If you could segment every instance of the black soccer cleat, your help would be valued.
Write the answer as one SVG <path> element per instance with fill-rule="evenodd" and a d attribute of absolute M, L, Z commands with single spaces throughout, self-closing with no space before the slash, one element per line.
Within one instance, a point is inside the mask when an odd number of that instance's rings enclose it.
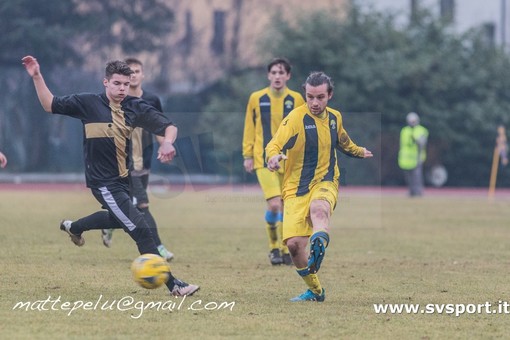
<path fill-rule="evenodd" d="M 283 263 L 283 259 L 281 255 L 280 254 L 280 250 L 276 248 L 271 250 L 268 256 L 272 265 L 280 265 Z"/>
<path fill-rule="evenodd" d="M 293 262 L 291 257 L 289 253 L 284 253 L 282 256 L 283 264 L 291 266 L 292 264 L 293 266 Z"/>

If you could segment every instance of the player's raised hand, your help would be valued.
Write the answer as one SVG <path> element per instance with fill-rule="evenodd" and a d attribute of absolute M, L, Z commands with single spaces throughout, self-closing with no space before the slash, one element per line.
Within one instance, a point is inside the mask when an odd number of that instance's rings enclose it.
<path fill-rule="evenodd" d="M 176 154 L 176 152 L 175 148 L 172 143 L 168 141 L 163 141 L 165 142 L 162 142 L 158 150 L 158 154 L 157 159 L 162 163 L 169 163 L 172 161 Z"/>
<path fill-rule="evenodd" d="M 30 76 L 32 77 L 36 75 L 40 74 L 40 68 L 39 63 L 38 63 L 36 58 L 32 56 L 26 56 L 22 58 L 22 63 Z"/>
<path fill-rule="evenodd" d="M 282 160 L 286 160 L 287 158 L 287 156 L 283 154 L 280 154 L 273 156 L 268 160 L 267 164 L 267 168 L 271 171 L 277 171 L 281 167 L 279 162 Z"/>

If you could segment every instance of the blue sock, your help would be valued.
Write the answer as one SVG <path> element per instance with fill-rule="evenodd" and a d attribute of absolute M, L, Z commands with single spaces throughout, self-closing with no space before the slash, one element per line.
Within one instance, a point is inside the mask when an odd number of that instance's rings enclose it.
<path fill-rule="evenodd" d="M 268 224 L 272 224 L 272 225 L 276 224 L 277 221 L 278 223 L 278 212 L 274 212 L 267 210 L 265 215 L 265 219 Z"/>
<path fill-rule="evenodd" d="M 278 211 L 277 216 L 278 221 L 282 222 L 283 220 L 283 213 L 281 212 L 279 212 Z"/>

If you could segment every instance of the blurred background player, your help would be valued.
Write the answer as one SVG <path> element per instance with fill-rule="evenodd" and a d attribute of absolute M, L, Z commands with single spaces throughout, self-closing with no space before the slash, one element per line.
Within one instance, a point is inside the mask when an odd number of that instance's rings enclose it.
<path fill-rule="evenodd" d="M 372 153 L 365 148 L 358 146 L 351 140 L 343 126 L 341 113 L 326 106 L 333 95 L 333 83 L 329 76 L 321 72 L 312 72 L 304 84 L 306 104 L 294 110 L 284 119 L 277 132 L 266 148 L 268 170 L 275 171 L 281 167 L 279 163 L 282 159 L 286 159 L 282 193 L 284 202 L 283 237 L 288 247 L 298 273 L 309 287 L 304 293 L 291 299 L 292 302 L 305 301 L 324 301 L 325 293 L 317 276 L 329 242 L 329 224 L 331 215 L 336 205 L 339 185 L 339 169 L 337 160 L 336 149 L 352 157 L 361 158 L 372 157 Z M 306 251 L 310 241 L 310 251 Z"/>
<path fill-rule="evenodd" d="M 174 256 L 162 243 L 160 239 L 156 222 L 149 210 L 149 203 L 147 191 L 149 180 L 149 176 L 153 154 L 154 139 L 152 134 L 148 131 L 138 127 L 133 130 L 131 138 L 131 145 L 132 167 L 130 171 L 130 191 L 134 205 L 144 214 L 144 217 L 151 230 L 160 255 L 168 261 L 172 260 Z M 144 77 L 143 63 L 139 60 L 135 58 L 127 58 L 125 61 L 134 73 L 132 74 L 128 94 L 132 96 L 141 98 L 161 112 L 163 111 L 160 99 L 155 95 L 146 91 L 142 88 Z M 103 229 L 102 234 L 103 244 L 107 247 L 111 247 L 113 229 Z"/>
<path fill-rule="evenodd" d="M 267 67 L 269 86 L 258 91 L 252 93 L 247 104 L 243 138 L 243 154 L 245 171 L 252 173 L 254 169 L 267 202 L 267 210 L 265 214 L 266 227 L 269 240 L 269 258 L 272 265 L 283 264 L 292 265 L 288 249 L 282 242 L 282 224 L 283 212 L 281 190 L 283 171 L 271 172 L 265 167 L 264 149 L 273 136 L 281 122 L 293 109 L 305 103 L 300 93 L 290 90 L 286 85 L 291 76 L 291 65 L 285 58 L 274 58 Z"/>
<path fill-rule="evenodd" d="M 123 229 L 135 241 L 140 254 L 159 254 L 150 229 L 146 222 L 142 213 L 132 205 L 129 190 L 129 164 L 130 134 L 135 127 L 143 127 L 158 135 L 160 146 L 158 150 L 158 159 L 163 163 L 169 163 L 175 156 L 176 151 L 173 145 L 177 136 L 177 129 L 168 118 L 159 111 L 141 99 L 127 95 L 132 71 L 126 63 L 118 60 L 107 63 L 103 80 L 104 92 L 98 94 L 86 93 L 55 97 L 46 85 L 36 58 L 26 55 L 22 60 L 27 72 L 31 76 L 39 100 L 44 110 L 48 112 L 65 115 L 81 120 L 83 127 L 83 147 L 85 166 L 86 185 L 104 209 L 76 221 L 63 220 L 60 225 L 60 229 L 67 234 L 75 245 L 83 246 L 85 241 L 82 235 L 84 231 L 91 230 L 90 225 L 95 218 L 101 221 L 109 220 L 106 225 Z M 171 294 L 175 296 L 185 296 L 194 294 L 200 286 L 187 284 L 171 275 L 166 284 Z"/>
<path fill-rule="evenodd" d="M 398 162 L 399 166 L 404 172 L 405 177 L 409 190 L 409 196 L 413 197 L 422 196 L 423 194 L 424 181 L 423 176 L 423 164 L 426 159 L 426 147 L 429 133 L 427 129 L 420 124 L 420 119 L 417 113 L 413 112 L 409 112 L 406 117 L 407 126 L 403 127 L 400 133 L 400 145 L 398 157 Z"/>
<path fill-rule="evenodd" d="M 1 151 L 0 154 L 0 166 L 1 168 L 5 168 L 7 164 L 7 158 Z"/>

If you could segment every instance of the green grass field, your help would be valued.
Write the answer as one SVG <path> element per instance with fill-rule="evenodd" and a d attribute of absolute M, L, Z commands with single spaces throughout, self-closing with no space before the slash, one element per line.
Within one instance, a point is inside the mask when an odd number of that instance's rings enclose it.
<path fill-rule="evenodd" d="M 202 286 L 197 294 L 184 300 L 170 297 L 165 288 L 148 291 L 138 287 L 132 280 L 129 267 L 137 252 L 133 241 L 122 231 L 115 231 L 112 248 L 108 249 L 102 245 L 99 232 L 85 233 L 86 245 L 81 248 L 75 247 L 58 227 L 61 218 L 75 219 L 98 210 L 99 206 L 87 190 L 54 191 L 0 191 L 0 262 L 2 268 L 0 298 L 0 334 L 3 339 L 127 339 L 131 338 L 212 339 L 228 338 L 247 339 L 294 339 L 301 336 L 323 339 L 483 339 L 508 337 L 509 314 L 465 313 L 457 317 L 451 313 L 413 314 L 375 314 L 373 304 L 484 304 L 510 300 L 508 273 L 510 261 L 510 214 L 508 196 L 489 202 L 486 197 L 463 195 L 428 195 L 421 199 L 409 199 L 402 194 L 342 193 L 332 221 L 331 243 L 319 275 L 326 292 L 325 303 L 291 303 L 287 300 L 305 290 L 305 285 L 291 267 L 270 267 L 267 255 L 266 237 L 262 221 L 265 204 L 259 191 L 229 188 L 192 191 L 174 195 L 162 192 L 152 196 L 151 209 L 159 224 L 161 237 L 177 257 L 171 264 L 174 275 Z M 160 302 L 165 308 L 140 309 L 152 302 Z M 13 308 L 19 302 L 31 302 L 29 309 Z M 73 311 L 69 309 L 81 303 L 85 305 Z"/>

